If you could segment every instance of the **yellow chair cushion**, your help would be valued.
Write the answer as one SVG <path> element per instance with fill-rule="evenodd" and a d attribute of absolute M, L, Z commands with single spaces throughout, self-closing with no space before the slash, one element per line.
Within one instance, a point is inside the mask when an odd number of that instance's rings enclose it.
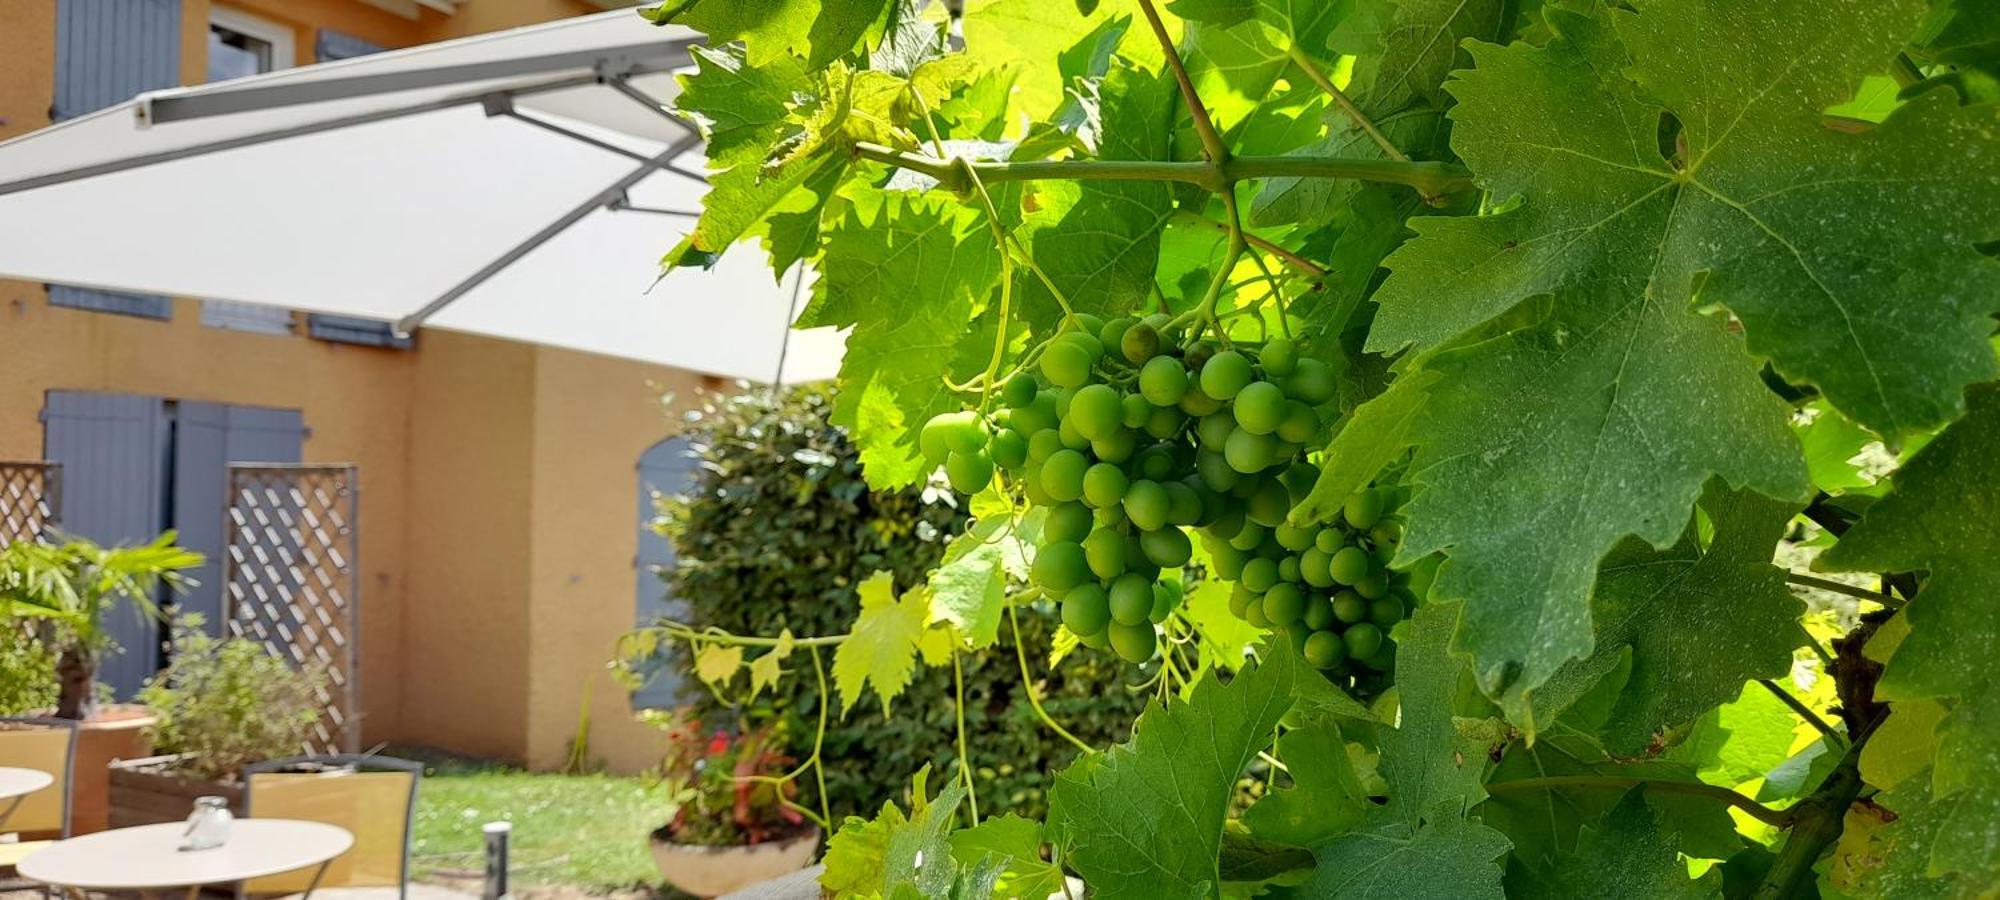
<path fill-rule="evenodd" d="M 12 868 L 30 854 L 47 846 L 54 841 L 39 841 L 0 843 L 0 868 Z"/>

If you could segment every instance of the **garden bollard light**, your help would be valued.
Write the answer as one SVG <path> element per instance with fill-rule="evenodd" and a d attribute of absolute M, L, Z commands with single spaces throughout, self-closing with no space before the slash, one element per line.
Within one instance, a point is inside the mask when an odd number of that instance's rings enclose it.
<path fill-rule="evenodd" d="M 511 832 L 511 823 L 502 821 L 488 823 L 483 826 L 485 857 L 485 874 L 483 900 L 497 900 L 508 895 L 509 844 Z"/>

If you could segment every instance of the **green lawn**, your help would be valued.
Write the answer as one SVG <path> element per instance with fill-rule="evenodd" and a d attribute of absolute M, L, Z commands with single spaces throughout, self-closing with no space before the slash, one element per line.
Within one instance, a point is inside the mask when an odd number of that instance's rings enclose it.
<path fill-rule="evenodd" d="M 661 794 L 647 779 L 598 775 L 562 775 L 526 772 L 499 766 L 433 761 L 420 787 L 412 849 L 412 864 L 419 879 L 477 879 L 483 866 L 481 825 L 497 820 L 513 823 L 512 858 L 513 882 L 523 885 L 563 885 L 599 892 L 656 884 L 660 880 L 647 850 L 647 834 L 665 820 Z"/>

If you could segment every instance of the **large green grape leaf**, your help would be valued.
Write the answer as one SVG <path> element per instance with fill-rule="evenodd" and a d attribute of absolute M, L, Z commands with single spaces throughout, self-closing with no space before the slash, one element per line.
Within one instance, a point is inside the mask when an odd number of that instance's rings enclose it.
<path fill-rule="evenodd" d="M 1396 671 L 1400 713 L 1397 728 L 1380 728 L 1381 774 L 1388 786 L 1388 803 L 1370 810 L 1359 825 L 1319 847 L 1313 879 L 1299 889 L 1296 896 L 1321 898 L 1501 898 L 1502 869 L 1498 861 L 1511 847 L 1507 837 L 1466 814 L 1485 795 L 1481 783 L 1489 748 L 1480 736 L 1463 733 L 1454 712 L 1465 662 L 1449 653 L 1450 634 L 1460 611 L 1455 605 L 1424 604 L 1406 626 L 1399 626 Z"/>
<path fill-rule="evenodd" d="M 717 47 L 695 47 L 690 51 L 697 64 L 696 72 L 678 77 L 681 90 L 674 105 L 699 123 L 705 142 L 705 154 L 711 167 L 721 171 L 742 164 L 759 165 L 780 134 L 795 94 L 810 88 L 802 61 L 788 55 L 757 66 L 749 65 L 739 45 Z"/>
<path fill-rule="evenodd" d="M 799 327 L 828 325 L 851 328 L 831 419 L 855 435 L 868 483 L 879 488 L 902 486 L 918 480 L 928 469 L 916 447 L 916 429 L 933 415 L 958 407 L 960 402 L 944 382 L 946 374 L 962 379 L 981 368 L 991 345 L 968 337 L 968 323 L 982 307 L 998 281 L 998 256 L 991 235 L 978 214 L 946 197 L 907 192 L 863 193 L 827 233 L 812 302 L 800 316 Z"/>
<path fill-rule="evenodd" d="M 1204 101 L 1249 107 L 1267 100 L 1270 90 L 1292 64 L 1290 53 L 1294 47 L 1323 69 L 1339 57 L 1329 47 L 1329 34 L 1348 13 L 1350 0 L 1177 0 L 1168 4 L 1168 9 L 1189 21 L 1182 49 L 1190 75 Z M 1233 125 L 1235 119 L 1226 117 L 1218 124 Z M 1224 105 L 1223 112 L 1235 111 Z"/>
<path fill-rule="evenodd" d="M 1752 493 L 1711 486 L 1700 503 L 1713 525 L 1713 537 L 1704 543 L 1699 522 L 1691 522 L 1678 542 L 1662 550 L 1632 538 L 1621 543 L 1602 561 L 1589 605 L 1596 641 L 1592 655 L 1564 666 L 1534 698 L 1532 724 L 1547 723 L 1611 669 L 1629 662 L 1630 672 L 1601 729 L 1607 747 L 1616 755 L 1640 754 L 1663 733 L 1737 697 L 1747 679 L 1780 677 L 1788 671 L 1801 632 L 1796 623 L 1804 607 L 1785 586 L 1783 572 L 1771 563 L 1775 546 L 1797 507 Z"/>
<path fill-rule="evenodd" d="M 1009 577 L 1024 578 L 1028 574 L 1019 539 L 1010 532 L 1013 520 L 1003 517 L 990 517 L 979 521 L 948 543 L 939 565 L 927 578 L 932 621 L 948 621 L 974 650 L 992 645 L 997 638 L 1000 617 L 1006 603 L 1005 592 Z"/>
<path fill-rule="evenodd" d="M 1993 662 L 2000 649 L 2000 519 L 2000 385 L 1981 385 L 1968 393 L 1968 413 L 1921 450 L 1892 478 L 1892 493 L 1877 503 L 1818 560 L 1820 567 L 1837 571 L 1928 571 L 1919 593 L 1898 614 L 1909 630 L 1890 656 L 1877 686 L 1877 696 L 1891 701 L 1891 720 L 1902 703 L 1936 701 L 1951 710 L 1935 730 L 1937 744 L 1930 777 L 1931 801 L 1941 831 L 1928 842 L 1928 872 L 1988 876 L 2000 874 L 2000 791 L 1991 774 L 2000 768 L 2000 679 L 1995 679 Z"/>
<path fill-rule="evenodd" d="M 1007 897 L 1045 898 L 1062 892 L 1064 876 L 1059 865 L 1042 858 L 1042 824 L 1013 813 L 987 819 L 975 826 L 953 832 L 949 836 L 952 856 L 964 867 L 989 859 L 999 861 L 1005 868 L 999 882 L 999 890 Z"/>
<path fill-rule="evenodd" d="M 1699 898 L 1720 896 L 1721 872 L 1711 870 L 1698 879 L 1689 880 L 1687 867 L 1679 858 L 1677 836 L 1667 818 L 1649 802 L 1651 796 L 1641 789 L 1630 790 L 1607 815 L 1601 826 L 1583 829 L 1575 852 L 1560 855 L 1546 868 L 1521 870 L 1523 877 L 1508 880 L 1510 891 L 1522 896 L 1632 898 Z"/>
<path fill-rule="evenodd" d="M 646 16 L 656 23 L 680 24 L 704 33 L 714 46 L 742 40 L 747 46 L 752 64 L 761 65 L 786 55 L 804 55 L 810 68 L 818 68 L 850 52 L 863 42 L 879 39 L 897 3 L 893 0 L 713 0 L 675 0 L 646 11 Z"/>
<path fill-rule="evenodd" d="M 1371 348 L 1437 344 L 1536 294 L 1585 291 L 1606 306 L 1645 301 L 1679 313 L 1694 301 L 1727 307 L 1743 323 L 1750 351 L 1771 359 L 1790 378 L 1816 383 L 1837 407 L 1877 432 L 1896 435 L 1943 423 L 1959 410 L 1961 387 L 1995 374 L 1988 315 L 2000 308 L 2000 269 L 1973 246 L 2000 234 L 2000 156 L 1990 152 L 1996 114 L 1992 107 L 1959 108 L 1948 93 L 1935 90 L 1905 104 L 1871 132 L 1853 135 L 1823 127 L 1821 111 L 1850 97 L 1865 75 L 1884 69 L 1923 13 L 1920 0 L 1833 4 L 1796 0 L 1748 5 L 1724 0 L 1645 0 L 1634 13 L 1548 14 L 1561 35 L 1546 47 L 1474 45 L 1477 67 L 1455 79 L 1454 146 L 1496 200 L 1522 199 L 1518 207 L 1490 216 L 1415 221 L 1420 236 L 1392 257 Z M 1662 130 L 1678 142 L 1662 155 Z"/>
<path fill-rule="evenodd" d="M 887 718 L 891 700 L 908 686 L 916 666 L 916 651 L 928 617 L 928 609 L 921 592 L 913 590 L 897 600 L 891 573 L 878 572 L 856 586 L 861 608 L 847 639 L 837 647 L 832 668 L 835 684 L 841 696 L 843 713 L 853 708 L 866 688 L 873 685 Z"/>
<path fill-rule="evenodd" d="M 1140 14 L 1136 0 L 1103 0 L 1092 10 L 1079 10 L 1077 3 L 1046 0 L 988 0 L 967 4 L 964 25 L 965 44 L 990 66 L 1015 68 L 1020 73 L 1012 91 L 1011 111 L 1032 121 L 1044 121 L 1062 102 L 1070 80 L 1051 64 L 1104 21 L 1120 17 L 1137 18 Z M 1165 58 L 1148 28 L 1124 28 L 1115 51 L 1141 67 L 1157 67 Z"/>
<path fill-rule="evenodd" d="M 1765 389 L 1747 355 L 1721 322 L 1640 296 L 1571 294 L 1538 326 L 1438 355 L 1424 367 L 1439 374 L 1412 433 L 1419 445 L 1410 478 L 1421 487 L 1405 510 L 1410 524 L 1397 558 L 1405 563 L 1442 550 L 1450 556 L 1433 587 L 1433 597 L 1467 602 L 1456 646 L 1473 655 L 1480 684 L 1517 722 L 1532 724 L 1529 695 L 1570 659 L 1587 656 L 1594 648 L 1588 601 L 1600 558 L 1630 534 L 1659 547 L 1677 540 L 1705 483 L 1713 476 L 1775 496 L 1803 497 L 1807 483 L 1782 401 Z"/>
<path fill-rule="evenodd" d="M 1071 849 L 1069 860 L 1099 898 L 1204 897 L 1220 885 L 1218 862 L 1225 819 L 1236 779 L 1257 752 L 1269 746 L 1273 729 L 1292 706 L 1300 677 L 1319 677 L 1302 672 L 1295 653 L 1273 652 L 1260 664 L 1246 667 L 1225 685 L 1213 672 L 1198 684 L 1188 700 L 1146 710 L 1137 721 L 1131 741 L 1077 761 L 1057 775 L 1050 793 L 1049 825 L 1060 842 Z"/>
<path fill-rule="evenodd" d="M 1502 39 L 1511 20 L 1513 4 L 1502 0 L 1358 0 L 1354 14 L 1330 37 L 1337 49 L 1357 56 L 1352 85 L 1364 110 L 1373 116 L 1388 115 L 1419 101 L 1439 110 L 1450 102 L 1442 86 L 1447 73 L 1465 59 L 1461 44 L 1468 39 L 1490 41 Z"/>
<path fill-rule="evenodd" d="M 1293 787 L 1272 790 L 1245 812 L 1241 820 L 1256 839 L 1299 847 L 1316 847 L 1350 829 L 1362 819 L 1370 805 L 1349 758 L 1341 731 L 1332 721 L 1317 721 L 1286 733 L 1278 741 L 1275 751 L 1288 768 Z"/>

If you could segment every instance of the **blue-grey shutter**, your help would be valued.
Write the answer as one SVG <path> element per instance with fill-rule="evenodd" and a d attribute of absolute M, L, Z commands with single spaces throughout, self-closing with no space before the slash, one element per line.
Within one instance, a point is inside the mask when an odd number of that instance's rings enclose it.
<path fill-rule="evenodd" d="M 223 623 L 222 564 L 228 463 L 296 463 L 301 460 L 304 429 L 301 413 L 296 410 L 226 405 L 200 402 L 180 402 L 174 418 L 173 520 L 181 545 L 202 553 L 207 560 L 200 569 L 190 574 L 199 582 L 177 600 L 181 611 L 201 613 L 209 633 L 220 637 Z"/>
<path fill-rule="evenodd" d="M 149 541 L 163 530 L 169 459 L 169 424 L 163 401 L 158 397 L 49 390 L 44 411 L 44 457 L 65 467 L 61 509 L 63 529 L 107 545 Z M 128 698 L 157 669 L 159 636 L 155 621 L 130 606 L 108 611 L 103 627 L 124 651 L 105 656 L 98 677 L 122 699 Z"/>
<path fill-rule="evenodd" d="M 639 462 L 636 624 L 647 625 L 664 616 L 686 621 L 688 609 L 686 601 L 673 597 L 661 573 L 671 568 L 677 556 L 672 543 L 650 526 L 657 514 L 653 494 L 672 496 L 685 493 L 692 485 L 697 465 L 686 438 L 672 438 L 659 442 L 643 454 Z M 664 653 L 638 665 L 646 680 L 632 698 L 633 709 L 667 708 L 678 704 L 683 686 Z"/>
<path fill-rule="evenodd" d="M 316 59 L 321 62 L 359 57 L 384 51 L 385 47 L 362 38 L 327 28 L 319 28 L 316 35 Z"/>
<path fill-rule="evenodd" d="M 172 87 L 180 83 L 181 0 L 56 0 L 56 66 L 51 117 L 59 122 L 126 101 L 144 91 Z M 161 319 L 172 318 L 171 298 L 51 284 L 48 291 L 53 305 Z"/>
<path fill-rule="evenodd" d="M 413 346 L 413 338 L 407 335 L 398 337 L 393 331 L 393 323 L 382 320 L 314 313 L 308 316 L 308 333 L 312 338 L 326 341 L 398 349 L 408 349 Z"/>

